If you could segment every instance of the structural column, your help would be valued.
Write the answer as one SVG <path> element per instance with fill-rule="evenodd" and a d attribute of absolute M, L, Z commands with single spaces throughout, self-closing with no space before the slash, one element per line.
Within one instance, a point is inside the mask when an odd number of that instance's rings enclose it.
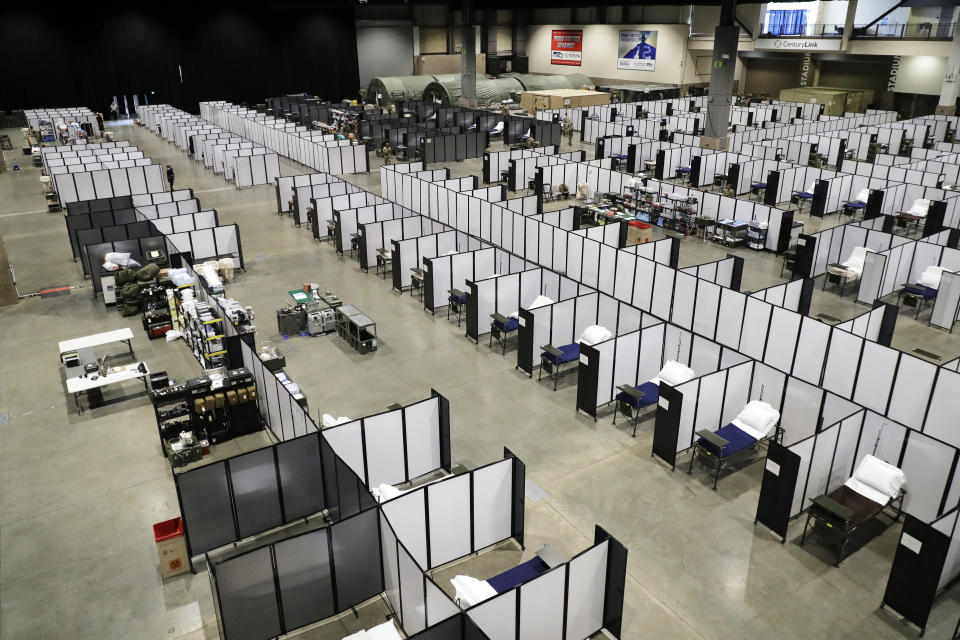
<path fill-rule="evenodd" d="M 948 58 L 936 113 L 944 115 L 956 115 L 957 111 L 956 104 L 958 96 L 958 73 L 960 73 L 960 22 L 958 22 L 953 33 L 951 44 L 950 54 Z"/>
<path fill-rule="evenodd" d="M 476 32 L 474 24 L 474 9 L 472 0 L 463 0 L 463 17 L 464 23 L 463 28 L 461 58 L 461 106 L 472 107 L 477 107 L 476 84 Z"/>
<path fill-rule="evenodd" d="M 857 8 L 858 0 L 848 0 L 844 26 L 841 42 L 840 51 L 844 52 L 849 51 L 850 41 L 852 37 L 855 23 L 855 17 Z"/>
<path fill-rule="evenodd" d="M 10 305 L 18 302 L 18 298 L 9 263 L 2 237 L 0 237 L 0 306 Z"/>
<path fill-rule="evenodd" d="M 727 135 L 737 57 L 739 29 L 734 23 L 735 0 L 724 0 L 721 6 L 721 15 L 720 24 L 715 28 L 710 85 L 704 135 L 701 138 L 701 147 L 722 150 L 727 150 Z"/>

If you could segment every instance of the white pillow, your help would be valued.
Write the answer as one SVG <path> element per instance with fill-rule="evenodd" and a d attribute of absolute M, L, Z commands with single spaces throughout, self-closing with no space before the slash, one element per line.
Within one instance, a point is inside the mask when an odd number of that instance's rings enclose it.
<path fill-rule="evenodd" d="M 604 327 L 597 325 L 589 325 L 583 332 L 577 342 L 583 343 L 589 345 L 593 345 L 607 340 L 615 336 L 614 334 Z"/>
<path fill-rule="evenodd" d="M 858 466 L 853 477 L 863 483 L 880 491 L 891 498 L 896 497 L 906 481 L 905 474 L 898 468 L 871 455 L 866 455 Z"/>
<path fill-rule="evenodd" d="M 668 360 L 658 374 L 658 378 L 672 386 L 688 381 L 697 376 L 691 368 L 687 367 L 676 361 Z"/>
<path fill-rule="evenodd" d="M 540 307 L 549 305 L 554 303 L 554 300 L 546 296 L 542 295 L 538 295 L 530 305 L 525 308 L 530 309 L 534 309 Z"/>
<path fill-rule="evenodd" d="M 325 428 L 347 423 L 352 421 L 352 419 L 348 417 L 343 417 L 335 418 L 331 415 L 326 413 L 322 415 L 322 427 Z"/>
<path fill-rule="evenodd" d="M 925 216 L 927 215 L 929 209 L 930 201 L 929 199 L 916 199 L 910 209 L 907 213 L 914 215 Z"/>
<path fill-rule="evenodd" d="M 120 266 L 126 267 L 131 262 L 130 258 L 131 254 L 128 252 L 109 252 L 104 255 L 105 262 L 110 262 Z"/>
<path fill-rule="evenodd" d="M 780 414 L 770 404 L 760 401 L 750 401 L 737 416 L 739 420 L 759 431 L 765 433 L 779 420 Z"/>
<path fill-rule="evenodd" d="M 943 266 L 928 266 L 920 276 L 918 279 L 918 283 L 934 289 L 938 289 L 941 281 L 942 273 L 946 270 Z"/>

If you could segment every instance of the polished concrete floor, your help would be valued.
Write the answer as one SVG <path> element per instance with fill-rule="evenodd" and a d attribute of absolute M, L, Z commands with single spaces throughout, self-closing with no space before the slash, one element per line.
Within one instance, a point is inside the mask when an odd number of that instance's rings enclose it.
<path fill-rule="evenodd" d="M 272 187 L 237 190 L 146 130 L 120 126 L 116 130 L 157 162 L 175 164 L 178 187 L 193 187 L 204 208 L 216 208 L 223 223 L 239 222 L 246 265 L 226 291 L 258 312 L 258 342 L 279 345 L 288 358 L 287 371 L 307 393 L 312 414 L 359 416 L 423 398 L 434 388 L 451 400 L 453 463 L 471 467 L 499 458 L 506 445 L 527 463 L 528 478 L 541 489 L 526 500 L 526 552 L 507 546 L 465 564 L 466 572 L 485 578 L 548 543 L 569 556 L 590 545 L 598 523 L 630 548 L 623 638 L 915 638 L 918 633 L 879 608 L 899 532 L 894 526 L 834 569 L 820 546 L 798 544 L 803 522 L 793 522 L 786 545 L 753 524 L 761 470 L 757 463 L 724 478 L 715 492 L 702 471 L 673 473 L 650 457 L 652 423 L 644 422 L 635 439 L 607 413 L 598 423 L 575 413 L 575 379 L 567 375 L 556 392 L 514 370 L 514 352 L 501 353 L 466 340 L 455 322 L 425 312 L 418 300 L 392 292 L 388 283 L 335 256 L 333 249 L 278 215 Z M 45 299 L 30 297 L 0 311 L 0 633 L 1 638 L 217 638 L 218 634 L 206 571 L 161 581 L 150 525 L 179 513 L 171 470 L 162 457 L 150 402 L 132 386 L 105 407 L 76 415 L 64 392 L 56 345 L 59 340 L 124 326 L 134 328 L 136 355 L 180 380 L 198 374 L 198 366 L 181 342 L 147 341 L 136 316 L 127 319 L 92 298 L 90 284 L 72 260 L 62 215 L 45 213 L 36 170 L 0 174 L 0 228 L 22 294 L 65 283 L 78 287 L 68 295 Z M 274 309 L 287 302 L 286 291 L 305 281 L 319 282 L 376 319 L 382 348 L 362 357 L 333 336 L 282 339 L 276 332 Z M 302 636 L 333 640 L 382 620 L 384 604 L 374 600 L 356 619 L 349 613 Z M 958 355 L 960 346 L 903 316 L 896 336 L 903 349 L 923 343 L 948 358 Z M 737 249 L 748 259 L 743 288 L 752 290 L 781 282 L 777 257 Z M 957 589 L 940 596 L 926 637 L 949 638 L 960 612 Z M 818 287 L 814 312 L 847 319 L 866 309 Z M 680 246 L 683 266 L 723 257 L 728 250 L 688 238 Z M 217 458 L 266 445 L 263 433 L 215 447 Z M 479 172 L 479 160 L 452 166 L 454 176 Z M 376 172 L 349 179 L 379 192 Z M 304 171 L 282 160 L 284 175 Z M 437 572 L 440 583 L 460 567 Z"/>

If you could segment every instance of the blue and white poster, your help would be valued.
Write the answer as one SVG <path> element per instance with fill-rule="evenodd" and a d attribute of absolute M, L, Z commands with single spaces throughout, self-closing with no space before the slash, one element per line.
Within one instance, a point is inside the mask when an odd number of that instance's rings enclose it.
<path fill-rule="evenodd" d="M 649 71 L 655 71 L 657 48 L 657 31 L 641 31 L 632 30 L 619 32 L 618 63 L 618 69 Z"/>

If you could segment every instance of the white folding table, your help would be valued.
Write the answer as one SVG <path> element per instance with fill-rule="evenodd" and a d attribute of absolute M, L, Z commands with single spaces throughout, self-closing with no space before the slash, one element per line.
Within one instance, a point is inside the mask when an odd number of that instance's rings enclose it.
<path fill-rule="evenodd" d="M 131 357 L 135 357 L 131 342 L 133 337 L 133 331 L 128 327 L 124 328 L 59 342 L 59 353 L 61 354 L 82 349 L 89 349 L 117 342 L 122 342 L 126 344 Z"/>
<path fill-rule="evenodd" d="M 80 403 L 80 395 L 91 390 L 103 388 L 112 385 L 135 379 L 141 379 L 146 390 L 148 391 L 149 369 L 143 361 L 109 369 L 106 375 L 101 376 L 95 373 L 90 374 L 86 377 L 80 376 L 66 379 L 67 391 L 73 395 L 78 415 L 82 413 L 82 407 Z"/>

